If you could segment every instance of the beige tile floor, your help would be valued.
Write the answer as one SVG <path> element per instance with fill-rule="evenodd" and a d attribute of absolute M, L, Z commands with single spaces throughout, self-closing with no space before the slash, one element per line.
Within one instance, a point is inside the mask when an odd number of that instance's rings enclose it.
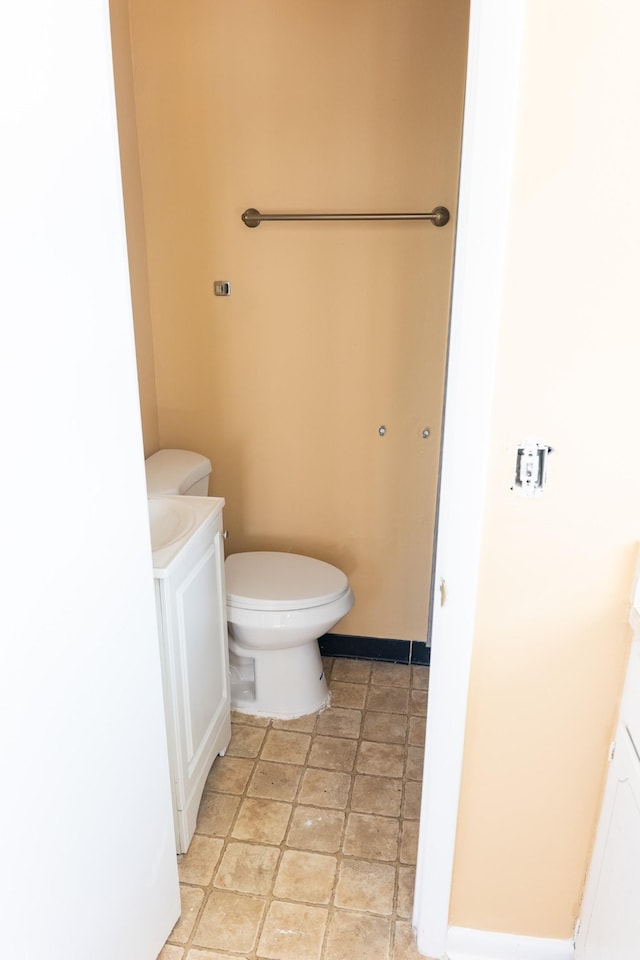
<path fill-rule="evenodd" d="M 226 755 L 214 761 L 200 807 L 196 833 L 187 854 L 180 858 L 182 913 L 158 960 L 400 960 L 417 960 L 411 924 L 429 670 L 425 667 L 328 658 L 325 667 L 332 695 L 330 708 L 295 721 L 272 721 L 233 713 L 232 738 Z"/>

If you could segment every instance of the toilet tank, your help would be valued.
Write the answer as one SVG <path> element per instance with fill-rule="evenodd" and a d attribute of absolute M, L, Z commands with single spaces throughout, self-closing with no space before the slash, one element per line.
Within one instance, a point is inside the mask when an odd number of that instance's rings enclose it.
<path fill-rule="evenodd" d="M 195 452 L 177 449 L 164 449 L 156 452 L 145 461 L 148 496 L 175 495 L 208 496 L 209 479 L 212 467 L 209 459 Z"/>

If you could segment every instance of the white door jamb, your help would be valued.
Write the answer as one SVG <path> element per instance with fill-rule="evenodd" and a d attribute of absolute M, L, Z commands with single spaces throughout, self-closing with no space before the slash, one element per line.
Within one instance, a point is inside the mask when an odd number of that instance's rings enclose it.
<path fill-rule="evenodd" d="M 420 952 L 434 958 L 446 957 L 451 889 L 463 758 L 468 686 L 473 636 L 491 419 L 491 409 L 501 303 L 521 51 L 523 19 L 526 0 L 471 0 L 469 51 L 447 379 L 434 578 L 431 676 L 413 922 Z M 441 606 L 441 593 L 447 597 Z"/>

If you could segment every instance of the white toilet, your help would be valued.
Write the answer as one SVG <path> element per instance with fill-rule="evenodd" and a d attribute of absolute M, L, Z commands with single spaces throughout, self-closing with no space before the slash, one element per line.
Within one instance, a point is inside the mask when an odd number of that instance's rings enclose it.
<path fill-rule="evenodd" d="M 257 551 L 230 555 L 225 562 L 232 708 L 240 712 L 285 719 L 316 712 L 328 703 L 329 697 L 317 640 L 351 610 L 355 599 L 345 574 L 329 563 L 296 554 Z M 149 495 L 207 495 L 211 462 L 197 453 L 180 450 L 160 450 L 146 460 L 147 487 Z"/>

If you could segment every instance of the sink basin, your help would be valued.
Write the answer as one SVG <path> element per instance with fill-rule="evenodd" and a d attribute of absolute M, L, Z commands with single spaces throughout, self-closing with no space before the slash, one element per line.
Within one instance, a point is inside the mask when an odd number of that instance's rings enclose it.
<path fill-rule="evenodd" d="M 148 499 L 152 551 L 156 552 L 169 546 L 187 535 L 194 526 L 197 518 L 188 502 L 188 498 L 178 497 L 174 499 Z"/>

